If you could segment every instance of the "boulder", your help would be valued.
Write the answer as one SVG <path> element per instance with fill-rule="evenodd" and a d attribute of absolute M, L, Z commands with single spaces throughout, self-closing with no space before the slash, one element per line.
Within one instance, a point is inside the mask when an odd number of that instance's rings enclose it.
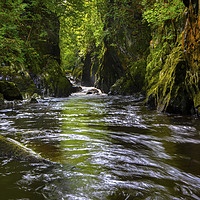
<path fill-rule="evenodd" d="M 59 76 L 55 82 L 54 91 L 54 96 L 57 97 L 68 97 L 72 92 L 72 85 L 70 81 L 64 76 L 60 76 L 60 78 Z"/>
<path fill-rule="evenodd" d="M 22 94 L 20 92 L 17 86 L 12 82 L 4 81 L 0 81 L 0 93 L 3 94 L 4 99 L 9 101 L 18 100 L 23 100 Z"/>
<path fill-rule="evenodd" d="M 96 95 L 100 94 L 100 91 L 98 89 L 94 88 L 95 89 L 91 89 L 86 92 L 86 94 L 98 94 Z"/>

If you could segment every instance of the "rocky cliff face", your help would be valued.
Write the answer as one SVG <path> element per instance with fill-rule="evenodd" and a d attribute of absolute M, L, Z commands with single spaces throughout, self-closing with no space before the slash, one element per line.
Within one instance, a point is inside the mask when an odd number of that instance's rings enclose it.
<path fill-rule="evenodd" d="M 99 88 L 100 89 L 104 92 L 107 93 L 109 92 L 112 85 L 121 77 L 123 73 L 123 69 L 121 63 L 121 62 L 117 54 L 115 49 L 113 47 L 107 46 L 105 50 L 105 52 L 102 58 L 102 62 L 100 64 L 99 68 L 97 72 L 96 77 L 95 87 Z"/>
<path fill-rule="evenodd" d="M 60 26 L 59 19 L 56 14 L 48 10 L 42 5 L 38 8 L 39 4 L 36 9 L 35 7 L 31 12 L 35 12 L 34 14 L 40 13 L 41 17 L 40 21 L 33 25 L 33 30 L 32 35 L 29 39 L 33 41 L 32 45 L 37 51 L 40 56 L 39 63 L 39 68 L 35 68 L 35 66 L 29 66 L 29 73 L 38 89 L 40 94 L 54 96 L 56 97 L 67 96 L 72 92 L 72 85 L 66 77 L 65 72 L 60 65 L 61 61 L 60 60 L 59 35 Z"/>
<path fill-rule="evenodd" d="M 154 102 L 154 106 L 161 112 L 165 111 L 172 113 L 191 114 L 195 114 L 199 108 L 200 102 L 199 98 L 200 94 L 199 81 L 199 76 L 200 62 L 199 58 L 200 52 L 199 33 L 200 27 L 198 9 L 198 0 L 193 1 L 183 1 L 187 8 L 186 8 L 180 4 L 179 13 L 175 18 L 170 18 L 166 21 L 163 21 L 163 28 L 155 32 L 150 51 L 150 54 L 148 58 L 146 79 L 147 85 L 148 83 L 147 90 L 148 102 Z"/>

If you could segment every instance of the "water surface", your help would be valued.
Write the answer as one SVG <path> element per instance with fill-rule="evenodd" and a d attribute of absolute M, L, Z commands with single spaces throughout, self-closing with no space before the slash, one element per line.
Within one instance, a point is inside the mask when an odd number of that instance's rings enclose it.
<path fill-rule="evenodd" d="M 1 199 L 29 199 L 38 200 L 43 199 L 62 200 L 121 200 L 144 199 L 200 199 L 200 120 L 194 117 L 162 114 L 155 111 L 151 111 L 144 107 L 140 97 L 95 95 L 75 94 L 68 98 L 50 98 L 42 100 L 37 104 L 23 105 L 10 109 L 0 110 L 0 134 L 15 139 L 37 152 L 45 158 L 59 164 L 53 166 L 39 163 L 30 163 L 23 161 L 17 161 L 10 158 L 0 157 L 0 189 Z"/>

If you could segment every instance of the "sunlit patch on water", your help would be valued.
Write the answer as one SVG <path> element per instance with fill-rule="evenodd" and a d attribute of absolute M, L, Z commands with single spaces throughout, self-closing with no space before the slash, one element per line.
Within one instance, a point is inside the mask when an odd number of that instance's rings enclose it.
<path fill-rule="evenodd" d="M 2 199 L 54 199 L 89 200 L 111 200 L 152 199 L 200 199 L 200 129 L 199 120 L 192 117 L 170 116 L 147 110 L 142 103 L 142 97 L 115 97 L 104 95 L 87 95 L 82 92 L 66 98 L 47 98 L 36 104 L 22 105 L 16 108 L 3 110 L 0 111 L 0 134 L 14 139 L 31 148 L 47 159 L 58 163 L 52 166 L 46 164 L 17 161 L 11 158 L 0 157 L 0 190 Z"/>

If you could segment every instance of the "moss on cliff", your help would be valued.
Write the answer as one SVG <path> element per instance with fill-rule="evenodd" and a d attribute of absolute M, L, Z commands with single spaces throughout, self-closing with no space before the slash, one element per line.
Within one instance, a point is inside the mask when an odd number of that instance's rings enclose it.
<path fill-rule="evenodd" d="M 155 107 L 160 111 L 166 111 L 171 113 L 194 114 L 200 106 L 200 86 L 199 77 L 200 61 L 199 56 L 200 42 L 199 33 L 200 27 L 198 14 L 195 10 L 195 6 L 193 1 L 188 2 L 187 8 L 185 8 L 182 1 L 178 0 L 171 3 L 167 2 L 156 2 L 151 4 L 144 13 L 144 16 L 152 26 L 152 34 L 153 38 L 150 44 L 150 54 L 148 58 L 147 65 L 146 81 L 147 85 L 147 96 L 148 102 L 151 106 Z M 170 10 L 171 16 L 167 11 Z"/>
<path fill-rule="evenodd" d="M 185 114 L 194 113 L 194 106 L 192 94 L 190 91 L 191 87 L 187 79 L 187 73 L 192 69 L 189 69 L 186 61 L 184 55 L 181 42 L 181 35 L 180 35 L 175 45 L 170 49 L 169 45 L 165 45 L 158 51 L 152 50 L 147 68 L 146 80 L 148 84 L 147 97 L 149 102 L 154 101 L 156 107 L 158 111 L 165 111 L 173 113 L 180 113 Z"/>

